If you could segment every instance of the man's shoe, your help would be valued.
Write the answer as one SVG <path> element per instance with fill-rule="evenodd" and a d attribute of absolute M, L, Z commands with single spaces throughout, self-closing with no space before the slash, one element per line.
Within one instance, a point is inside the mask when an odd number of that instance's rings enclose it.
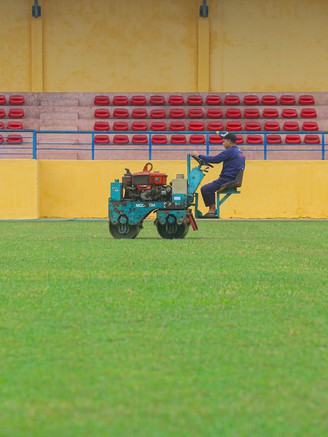
<path fill-rule="evenodd" d="M 206 213 L 203 217 L 202 215 L 202 218 L 219 218 L 217 217 L 219 216 L 214 213 L 208 213 L 210 212 Z"/>

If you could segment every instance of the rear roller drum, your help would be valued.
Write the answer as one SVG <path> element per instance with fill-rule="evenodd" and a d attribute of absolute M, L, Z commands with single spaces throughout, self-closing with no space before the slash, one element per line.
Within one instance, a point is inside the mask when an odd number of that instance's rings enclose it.
<path fill-rule="evenodd" d="M 134 239 L 139 233 L 141 229 L 141 225 L 137 225 L 119 224 L 115 225 L 110 222 L 109 223 L 109 230 L 112 236 L 116 239 Z"/>
<path fill-rule="evenodd" d="M 175 224 L 173 225 L 175 226 L 165 224 L 163 225 L 158 222 L 156 223 L 157 229 L 157 230 L 160 236 L 165 239 L 180 239 L 184 238 L 187 234 L 189 230 L 189 227 L 190 223 L 182 223 L 181 225 Z"/>

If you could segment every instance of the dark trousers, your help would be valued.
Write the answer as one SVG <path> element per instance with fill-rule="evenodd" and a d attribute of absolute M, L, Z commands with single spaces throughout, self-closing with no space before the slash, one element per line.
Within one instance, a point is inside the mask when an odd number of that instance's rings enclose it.
<path fill-rule="evenodd" d="M 215 204 L 215 194 L 219 189 L 225 182 L 219 181 L 221 180 L 216 180 L 201 187 L 201 191 L 202 195 L 205 205 L 209 207 L 213 204 Z"/>

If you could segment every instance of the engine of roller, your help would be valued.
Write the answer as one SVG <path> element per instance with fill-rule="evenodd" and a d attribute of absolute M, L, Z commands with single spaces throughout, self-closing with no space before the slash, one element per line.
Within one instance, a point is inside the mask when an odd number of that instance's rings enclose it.
<path fill-rule="evenodd" d="M 129 200 L 148 202 L 153 201 L 170 201 L 172 196 L 172 186 L 167 183 L 167 174 L 156 171 L 152 172 L 153 167 L 151 163 L 147 163 L 144 167 L 143 171 L 132 174 L 129 169 L 125 168 L 126 172 L 122 178 L 123 198 Z"/>

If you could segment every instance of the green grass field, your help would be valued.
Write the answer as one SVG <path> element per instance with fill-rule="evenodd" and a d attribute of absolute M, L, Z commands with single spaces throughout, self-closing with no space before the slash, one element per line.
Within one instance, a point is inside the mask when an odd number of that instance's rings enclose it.
<path fill-rule="evenodd" d="M 328 428 L 328 331 L 327 326 L 328 298 L 328 221 L 225 221 L 199 221 L 199 232 L 190 232 L 184 240 L 160 240 L 152 222 L 147 222 L 136 240 L 115 240 L 109 235 L 106 221 L 54 221 L 0 222 L 1 368 L 0 435 L 9 437 L 124 436 L 187 436 L 246 436 L 325 436 Z"/>

